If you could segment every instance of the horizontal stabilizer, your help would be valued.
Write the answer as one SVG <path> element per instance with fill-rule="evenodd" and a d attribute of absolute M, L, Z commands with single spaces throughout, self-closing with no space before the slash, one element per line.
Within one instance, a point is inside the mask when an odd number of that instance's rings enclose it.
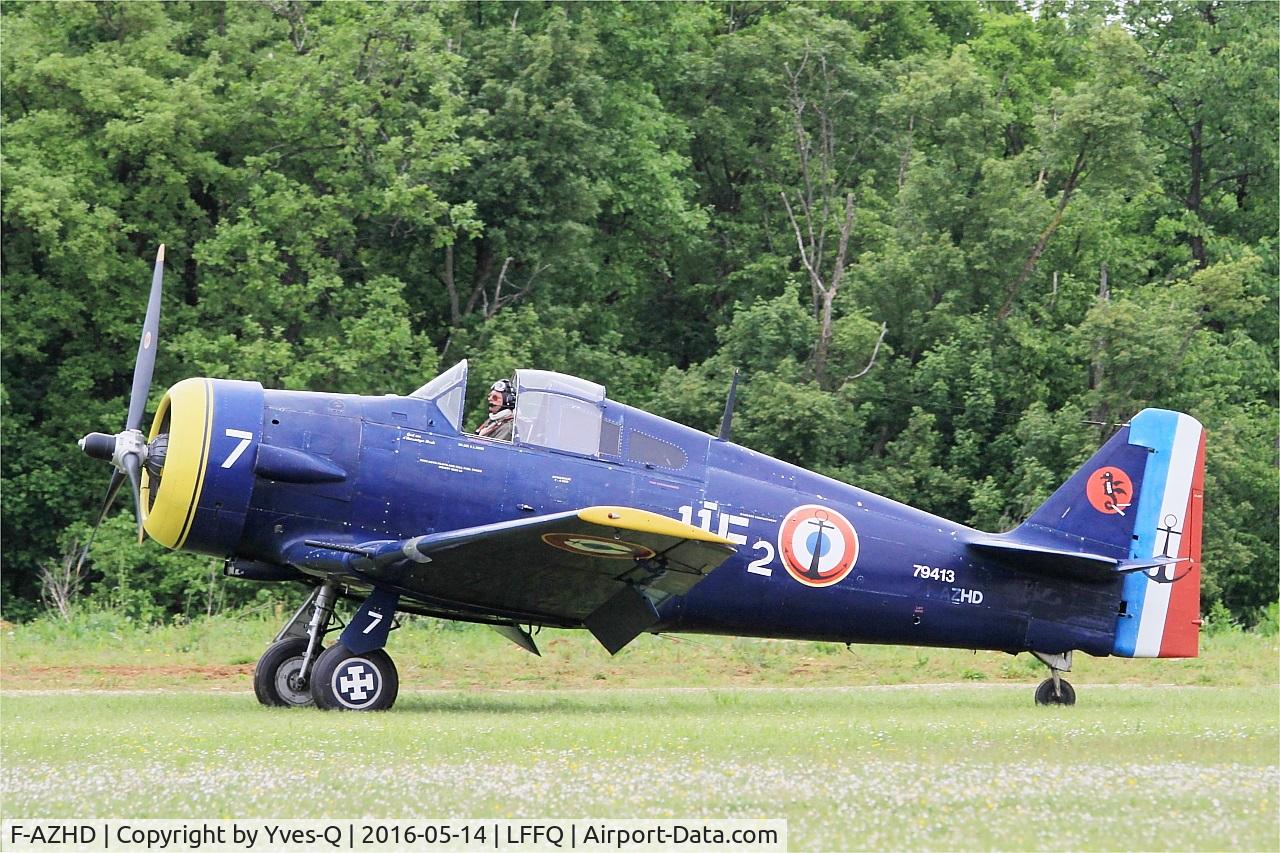
<path fill-rule="evenodd" d="M 1153 557 L 1144 559 L 1119 560 L 1099 554 L 1069 551 L 993 537 L 969 542 L 968 547 L 995 557 L 1013 569 L 1036 573 L 1085 580 L 1106 580 L 1119 574 L 1165 568 L 1177 564 L 1178 558 Z"/>

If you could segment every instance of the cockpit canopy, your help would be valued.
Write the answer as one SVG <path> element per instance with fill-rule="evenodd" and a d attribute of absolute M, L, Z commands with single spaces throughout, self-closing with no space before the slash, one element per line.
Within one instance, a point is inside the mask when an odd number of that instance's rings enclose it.
<path fill-rule="evenodd" d="M 515 419 L 515 441 L 594 456 L 600 451 L 605 395 L 605 387 L 596 383 L 551 371 L 524 369 L 515 371 L 513 382 L 517 392 Z M 463 360 L 418 389 L 410 396 L 433 401 L 452 426 L 461 433 L 468 363 Z"/>
<path fill-rule="evenodd" d="M 600 444 L 605 389 L 601 385 L 566 375 L 540 370 L 516 370 L 515 377 L 517 396 L 515 415 L 517 440 L 536 445 L 590 455 L 597 454 Z"/>
<path fill-rule="evenodd" d="M 694 478 L 700 477 L 707 457 L 709 435 L 663 419 L 655 415 L 606 399 L 606 388 L 596 383 L 552 371 L 524 369 L 515 371 L 512 380 L 517 392 L 513 442 L 573 453 L 619 463 L 632 463 L 670 474 Z M 417 390 L 410 396 L 432 401 L 456 431 L 462 434 L 468 365 L 464 359 Z"/>

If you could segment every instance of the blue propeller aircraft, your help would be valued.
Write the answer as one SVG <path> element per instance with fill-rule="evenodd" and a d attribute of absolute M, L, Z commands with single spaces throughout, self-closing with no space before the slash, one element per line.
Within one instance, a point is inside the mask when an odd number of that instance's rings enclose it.
<path fill-rule="evenodd" d="M 1030 652 L 1051 671 L 1035 692 L 1040 704 L 1073 704 L 1075 691 L 1064 678 L 1076 649 L 1095 656 L 1190 657 L 1198 653 L 1204 437 L 1200 423 L 1185 414 L 1149 408 L 1137 414 L 1020 526 L 1004 534 L 985 533 L 752 451 L 729 441 L 733 390 L 718 438 L 615 401 L 595 382 L 547 371 L 518 369 L 503 392 L 514 393 L 513 437 L 503 441 L 467 433 L 463 419 L 468 364 L 464 360 L 405 397 L 268 390 L 252 381 L 191 377 L 168 389 L 145 438 L 140 429 L 156 354 L 164 247 L 160 247 L 139 349 L 125 430 L 82 438 L 81 449 L 116 466 L 98 523 L 127 479 L 133 492 L 140 529 L 166 547 L 221 556 L 229 577 L 308 583 L 313 592 L 257 662 L 255 695 L 264 705 L 376 711 L 392 707 L 398 693 L 398 674 L 384 647 L 398 612 L 485 624 L 536 655 L 532 627 L 585 628 L 612 654 L 644 632 L 681 632 Z M 335 642 L 326 645 L 339 598 L 360 603 Z"/>

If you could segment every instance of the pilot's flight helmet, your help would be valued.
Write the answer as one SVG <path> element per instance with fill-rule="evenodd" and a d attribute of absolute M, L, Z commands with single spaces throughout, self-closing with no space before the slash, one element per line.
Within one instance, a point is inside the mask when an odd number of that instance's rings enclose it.
<path fill-rule="evenodd" d="M 502 393 L 503 405 L 504 408 L 514 408 L 516 395 L 512 383 L 506 379 L 500 379 L 492 384 L 490 391 L 497 391 Z"/>

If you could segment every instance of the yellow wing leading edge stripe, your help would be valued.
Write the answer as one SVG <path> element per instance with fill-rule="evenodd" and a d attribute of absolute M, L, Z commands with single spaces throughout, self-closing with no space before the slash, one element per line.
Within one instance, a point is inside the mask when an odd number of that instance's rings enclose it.
<path fill-rule="evenodd" d="M 614 506 L 600 506 L 582 509 L 577 514 L 580 519 L 589 523 L 604 526 L 668 536 L 675 538 L 713 543 L 735 548 L 734 543 L 727 539 L 702 529 L 671 518 L 635 508 Z"/>
<path fill-rule="evenodd" d="M 212 388 L 209 379 L 193 378 L 178 383 L 169 389 L 161 403 L 153 422 L 149 441 L 157 436 L 167 413 L 169 438 L 163 473 L 156 495 L 150 496 L 150 477 L 143 472 L 144 507 L 149 507 L 144 520 L 144 528 L 151 537 L 168 548 L 180 548 L 186 540 L 198 505 L 208 461 L 213 415 Z"/>

